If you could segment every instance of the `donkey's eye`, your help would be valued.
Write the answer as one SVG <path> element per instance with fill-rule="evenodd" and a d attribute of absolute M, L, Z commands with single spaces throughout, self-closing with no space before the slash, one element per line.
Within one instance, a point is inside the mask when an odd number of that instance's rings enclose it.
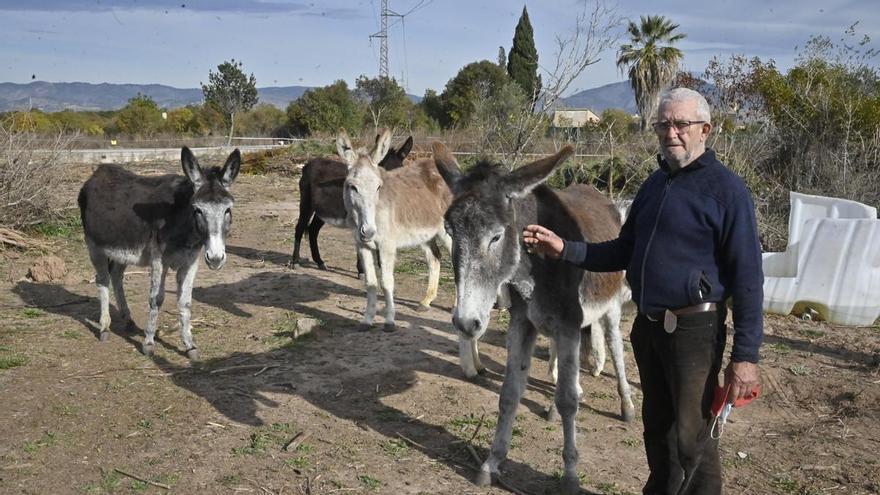
<path fill-rule="evenodd" d="M 492 237 L 489 243 L 490 246 L 497 242 L 501 239 L 502 234 L 500 233 Z"/>
<path fill-rule="evenodd" d="M 353 185 L 349 185 L 350 191 L 354 193 L 357 193 L 358 191 L 357 187 Z"/>
<path fill-rule="evenodd" d="M 224 215 L 228 218 L 231 218 L 231 208 L 227 208 L 225 211 Z"/>

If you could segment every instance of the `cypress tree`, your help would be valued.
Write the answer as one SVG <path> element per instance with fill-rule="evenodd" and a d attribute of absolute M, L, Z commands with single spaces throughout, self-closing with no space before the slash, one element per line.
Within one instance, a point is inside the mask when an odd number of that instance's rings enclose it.
<path fill-rule="evenodd" d="M 531 25 L 526 7 L 524 6 L 521 16 L 516 27 L 512 46 L 509 53 L 507 63 L 507 72 L 511 79 L 517 82 L 532 101 L 540 90 L 540 80 L 537 73 L 538 63 L 538 56 L 534 41 L 533 29 Z"/>

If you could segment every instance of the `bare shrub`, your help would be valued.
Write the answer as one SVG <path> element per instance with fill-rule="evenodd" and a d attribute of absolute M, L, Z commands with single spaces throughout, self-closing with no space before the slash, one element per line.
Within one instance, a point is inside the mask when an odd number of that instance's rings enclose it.
<path fill-rule="evenodd" d="M 0 226 L 17 229 L 43 222 L 55 215 L 57 208 L 55 195 L 62 176 L 61 169 L 64 154 L 71 148 L 72 141 L 77 136 L 60 134 L 49 140 L 40 137 L 35 133 L 23 131 L 14 131 L 10 122 L 0 122 Z"/>

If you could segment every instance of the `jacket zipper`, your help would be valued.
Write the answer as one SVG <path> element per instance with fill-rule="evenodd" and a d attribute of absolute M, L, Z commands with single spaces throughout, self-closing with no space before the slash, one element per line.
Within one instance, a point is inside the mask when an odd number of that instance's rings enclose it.
<path fill-rule="evenodd" d="M 645 272 L 647 259 L 659 221 L 668 191 L 671 185 L 673 178 L 673 176 L 667 177 L 663 192 L 653 227 L 650 236 L 646 245 L 642 261 L 641 272 L 640 302 L 643 306 L 642 309 L 644 312 L 645 298 Z"/>

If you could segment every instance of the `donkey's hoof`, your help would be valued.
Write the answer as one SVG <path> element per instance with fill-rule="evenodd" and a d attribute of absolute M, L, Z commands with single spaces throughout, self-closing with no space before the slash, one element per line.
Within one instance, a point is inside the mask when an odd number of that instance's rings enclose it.
<path fill-rule="evenodd" d="M 393 323 L 385 323 L 383 326 L 383 331 L 387 333 L 392 333 L 397 331 L 397 326 Z"/>
<path fill-rule="evenodd" d="M 545 419 L 549 422 L 555 422 L 559 421 L 559 415 L 555 405 L 550 405 L 545 411 Z"/>
<path fill-rule="evenodd" d="M 423 303 L 420 303 L 415 309 L 417 312 L 422 313 L 429 311 L 431 309 L 430 305 L 427 305 Z"/>
<path fill-rule="evenodd" d="M 297 264 L 298 264 L 296 260 L 292 259 L 289 259 L 285 266 L 289 269 L 293 270 L 295 269 Z"/>
<path fill-rule="evenodd" d="M 565 495 L 577 495 L 581 493 L 580 486 L 580 482 L 577 476 L 566 476 L 562 481 L 560 487 L 561 493 Z"/>
<path fill-rule="evenodd" d="M 493 474 L 487 471 L 480 470 L 477 474 L 474 480 L 475 485 L 483 487 L 486 487 L 491 485 L 493 481 Z"/>
<path fill-rule="evenodd" d="M 154 344 L 148 344 L 144 343 L 142 347 L 142 353 L 146 356 L 152 356 L 153 354 L 154 348 Z"/>
<path fill-rule="evenodd" d="M 358 273 L 357 278 L 360 280 L 364 280 L 365 278 L 365 274 L 363 273 Z"/>
<path fill-rule="evenodd" d="M 198 349 L 194 347 L 186 351 L 186 354 L 188 358 L 192 361 L 198 361 L 199 359 L 199 354 Z"/>
<path fill-rule="evenodd" d="M 371 330 L 372 326 L 372 325 L 365 323 L 362 322 L 357 325 L 356 330 L 358 332 L 367 332 Z"/>
<path fill-rule="evenodd" d="M 325 271 L 329 270 L 328 269 L 325 263 L 318 263 L 317 266 L 318 269 Z"/>
<path fill-rule="evenodd" d="M 108 340 L 109 336 L 109 331 L 105 330 L 104 330 L 99 333 L 99 341 L 101 342 L 105 342 Z"/>
<path fill-rule="evenodd" d="M 633 421 L 635 417 L 635 412 L 633 404 L 626 404 L 621 406 L 621 413 L 623 421 L 628 423 Z"/>

